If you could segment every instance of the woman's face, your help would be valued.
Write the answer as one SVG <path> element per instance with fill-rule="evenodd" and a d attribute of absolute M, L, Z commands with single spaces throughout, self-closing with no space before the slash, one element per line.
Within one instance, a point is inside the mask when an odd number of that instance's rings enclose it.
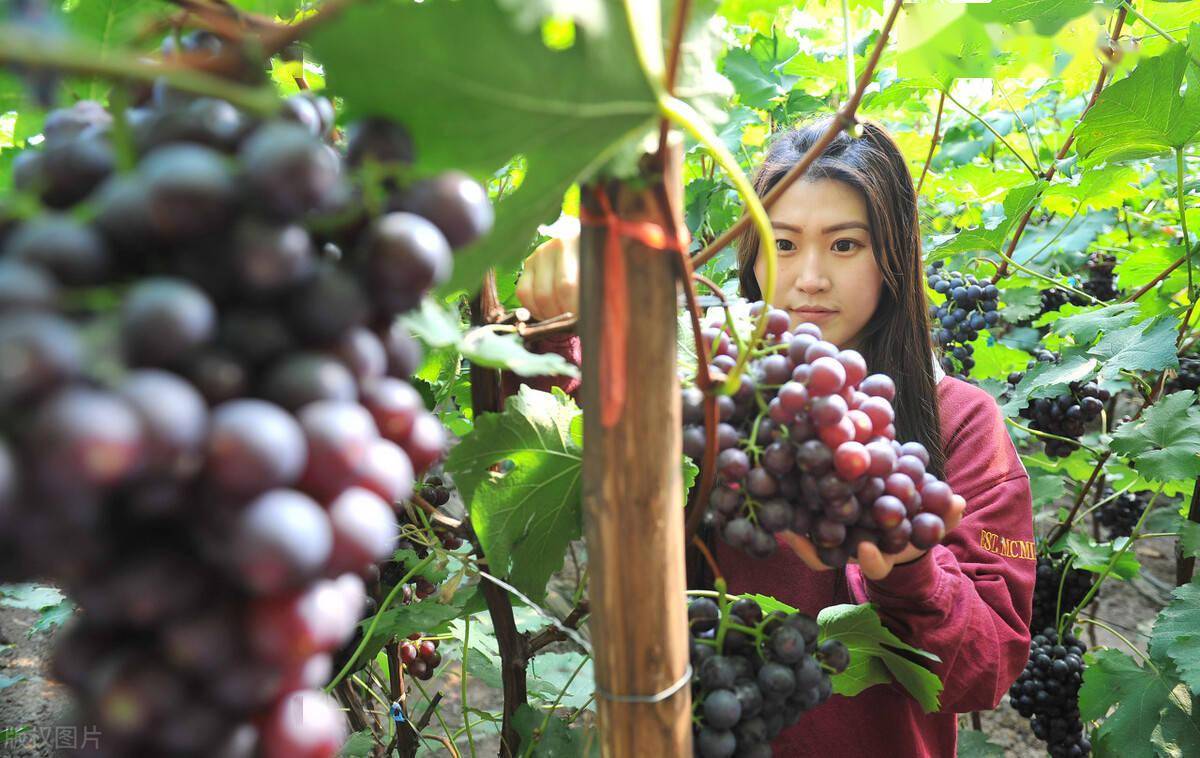
<path fill-rule="evenodd" d="M 773 305 L 789 311 L 792 328 L 802 322 L 812 322 L 821 328 L 824 338 L 844 348 L 856 346 L 857 337 L 874 313 L 880 297 L 882 278 L 872 247 L 867 207 L 861 193 L 845 183 L 828 178 L 813 181 L 801 180 L 791 185 L 770 208 L 769 215 L 777 241 L 778 263 Z M 765 257 L 759 254 L 753 271 L 762 290 L 765 278 Z"/>

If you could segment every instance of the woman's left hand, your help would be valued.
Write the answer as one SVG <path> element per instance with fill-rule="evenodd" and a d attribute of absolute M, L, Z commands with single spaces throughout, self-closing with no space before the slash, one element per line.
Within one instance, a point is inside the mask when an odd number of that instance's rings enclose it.
<path fill-rule="evenodd" d="M 896 565 L 911 562 L 922 556 L 926 551 L 910 545 L 899 553 L 891 554 L 884 553 L 873 543 L 860 543 L 857 558 L 850 561 L 860 565 L 863 575 L 869 579 L 878 581 L 886 577 Z M 826 571 L 832 569 L 820 560 L 815 545 L 807 538 L 790 531 L 784 531 L 779 533 L 785 543 L 794 550 L 809 568 L 818 571 Z M 951 507 L 944 520 L 947 534 L 953 530 L 962 520 L 966 504 L 962 496 L 954 495 Z"/>

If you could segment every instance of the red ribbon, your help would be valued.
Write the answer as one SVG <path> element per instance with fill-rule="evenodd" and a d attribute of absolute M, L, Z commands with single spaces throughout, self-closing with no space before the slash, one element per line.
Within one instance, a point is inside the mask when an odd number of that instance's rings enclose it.
<path fill-rule="evenodd" d="M 603 215 L 595 216 L 580 206 L 580 224 L 606 227 L 607 231 L 603 263 L 606 279 L 604 314 L 601 341 L 601 423 L 606 428 L 614 427 L 622 414 L 626 397 L 628 322 L 629 311 L 625 259 L 621 249 L 620 237 L 630 238 L 652 249 L 686 252 L 688 243 L 686 237 L 672 239 L 660 225 L 644 221 L 630 221 L 619 218 L 614 211 L 607 195 L 601 187 L 597 187 L 596 196 Z"/>

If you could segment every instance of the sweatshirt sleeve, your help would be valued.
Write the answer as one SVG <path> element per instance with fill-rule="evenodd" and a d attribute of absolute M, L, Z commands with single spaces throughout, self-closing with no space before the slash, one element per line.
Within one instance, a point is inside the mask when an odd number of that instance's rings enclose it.
<path fill-rule="evenodd" d="M 854 565 L 848 566 L 847 575 L 856 601 L 875 603 L 886 626 L 907 642 L 942 659 L 932 667 L 942 680 L 941 712 L 957 713 L 994 708 L 1025 666 L 1030 638 L 1029 628 L 1036 563 L 1029 479 L 1008 434 L 999 407 L 985 391 L 949 377 L 939 383 L 939 402 L 946 456 L 946 478 L 954 491 L 966 498 L 965 518 L 943 541 L 914 562 L 896 567 L 883 581 L 868 581 Z"/>
<path fill-rule="evenodd" d="M 501 371 L 501 393 L 504 398 L 517 393 L 520 385 L 525 384 L 535 389 L 547 392 L 553 387 L 558 387 L 570 395 L 574 395 L 581 384 L 581 379 L 567 376 L 547 376 L 523 377 L 508 371 Z M 555 333 L 537 340 L 529 340 L 524 347 L 531 352 L 541 354 L 556 353 L 578 368 L 581 364 L 581 345 L 579 335 L 568 333 Z"/>

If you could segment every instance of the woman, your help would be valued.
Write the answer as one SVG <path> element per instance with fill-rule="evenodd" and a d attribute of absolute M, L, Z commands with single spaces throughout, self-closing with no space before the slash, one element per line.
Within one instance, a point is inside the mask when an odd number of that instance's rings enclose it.
<path fill-rule="evenodd" d="M 931 469 L 966 499 L 965 512 L 952 516 L 945 542 L 925 552 L 912 547 L 897 556 L 868 555 L 838 571 L 822 565 L 807 539 L 786 533 L 779 538 L 792 548 L 758 560 L 718 543 L 717 558 L 732 592 L 769 594 L 815 617 L 821 608 L 840 603 L 875 603 L 885 624 L 903 640 L 940 658 L 932 667 L 944 683 L 939 711 L 928 715 L 898 684 L 876 685 L 851 698 L 837 696 L 782 733 L 773 744 L 777 755 L 852 756 L 954 756 L 958 713 L 994 708 L 1027 661 L 1035 564 L 1029 481 L 995 401 L 980 388 L 943 374 L 933 353 L 929 332 L 915 189 L 906 163 L 896 143 L 879 124 L 864 122 L 859 140 L 842 133 L 800 180 L 790 186 L 768 211 L 777 240 L 779 266 L 773 303 L 790 311 L 792 324 L 814 321 L 829 341 L 861 351 L 871 372 L 883 372 L 896 379 L 897 440 L 922 442 L 931 454 Z M 570 238 L 546 243 L 531 256 L 517 287 L 518 298 L 540 320 L 577 308 L 577 241 Z M 763 196 L 805 155 L 829 125 L 827 119 L 777 136 L 753 179 L 756 191 Z M 741 295 L 760 300 L 764 263 L 758 256 L 759 239 L 753 231 L 740 240 L 737 256 Z M 577 340 L 559 338 L 541 346 L 578 360 Z"/>

